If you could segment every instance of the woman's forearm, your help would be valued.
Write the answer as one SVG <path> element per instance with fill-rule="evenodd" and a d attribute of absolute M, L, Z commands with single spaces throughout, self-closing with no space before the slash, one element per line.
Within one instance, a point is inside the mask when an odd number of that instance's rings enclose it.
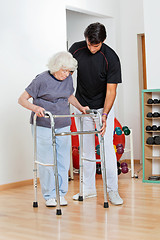
<path fill-rule="evenodd" d="M 19 97 L 18 102 L 19 104 L 25 108 L 34 112 L 35 112 L 35 108 L 38 107 L 27 100 L 32 97 L 25 91 L 26 92 L 22 93 L 23 94 Z"/>
<path fill-rule="evenodd" d="M 71 95 L 68 99 L 69 103 L 70 103 L 79 110 L 81 111 L 82 107 L 82 106 L 79 102 L 74 95 Z"/>
<path fill-rule="evenodd" d="M 20 105 L 27 109 L 32 111 L 36 113 L 36 115 L 40 117 L 44 117 L 44 113 L 45 109 L 32 103 L 28 101 L 31 97 L 25 90 L 24 93 L 19 97 L 18 102 Z"/>

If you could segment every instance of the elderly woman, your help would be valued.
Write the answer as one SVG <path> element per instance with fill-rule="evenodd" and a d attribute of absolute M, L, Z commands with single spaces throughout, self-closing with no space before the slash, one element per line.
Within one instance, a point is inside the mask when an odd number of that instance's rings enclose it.
<path fill-rule="evenodd" d="M 74 71 L 77 67 L 77 61 L 73 58 L 71 54 L 67 52 L 59 52 L 50 59 L 48 65 L 49 71 L 43 72 L 36 76 L 20 97 L 18 101 L 22 106 L 32 111 L 30 121 L 33 130 L 33 117 L 35 113 L 38 117 L 37 118 L 37 153 L 38 161 L 44 163 L 53 163 L 53 157 L 52 136 L 50 124 L 50 120 L 48 118 L 44 118 L 44 111 L 50 111 L 52 114 L 65 115 L 69 114 L 69 102 L 83 113 L 86 113 L 87 107 L 83 107 L 73 95 L 74 90 L 73 85 L 72 77 L 70 73 Z M 64 197 L 68 190 L 68 173 L 70 161 L 70 154 L 71 140 L 69 135 L 62 137 L 58 135 L 56 138 L 57 162 L 59 181 L 60 205 L 67 206 L 67 202 Z M 41 187 L 42 192 L 43 196 L 46 201 L 46 206 L 48 207 L 57 205 L 56 198 L 56 194 L 53 168 L 39 165 L 39 171 Z M 55 118 L 55 132 L 57 133 L 66 132 L 70 131 L 70 126 L 71 122 L 70 118 Z M 33 97 L 33 103 L 27 100 Z"/>

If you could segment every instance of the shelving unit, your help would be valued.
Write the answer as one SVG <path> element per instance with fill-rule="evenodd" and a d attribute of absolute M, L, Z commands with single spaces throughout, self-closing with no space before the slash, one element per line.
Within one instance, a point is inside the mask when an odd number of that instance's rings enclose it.
<path fill-rule="evenodd" d="M 160 136 L 160 131 L 146 131 L 146 126 L 150 126 L 155 125 L 160 126 L 160 117 L 147 117 L 147 113 L 150 112 L 154 113 L 155 112 L 159 112 L 160 114 L 160 103 L 154 104 L 149 104 L 147 103 L 148 99 L 159 99 L 160 101 L 160 89 L 152 89 L 150 90 L 142 90 L 142 133 L 143 149 L 142 147 L 143 153 L 143 182 L 154 183 L 160 183 L 160 180 L 149 180 L 147 179 L 151 176 L 160 176 L 160 145 L 151 144 L 147 144 L 146 141 L 148 137 Z M 158 166 L 158 170 L 155 174 L 154 172 L 154 165 Z"/>

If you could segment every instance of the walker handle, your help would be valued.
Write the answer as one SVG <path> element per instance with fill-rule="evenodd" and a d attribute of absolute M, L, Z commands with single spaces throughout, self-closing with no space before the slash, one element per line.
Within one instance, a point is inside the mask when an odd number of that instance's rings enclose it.
<path fill-rule="evenodd" d="M 48 118 L 50 116 L 49 112 L 45 110 L 44 112 L 43 112 L 45 116 L 43 117 Z"/>
<path fill-rule="evenodd" d="M 97 114 L 97 110 L 86 110 L 86 112 L 87 114 L 92 113 Z"/>

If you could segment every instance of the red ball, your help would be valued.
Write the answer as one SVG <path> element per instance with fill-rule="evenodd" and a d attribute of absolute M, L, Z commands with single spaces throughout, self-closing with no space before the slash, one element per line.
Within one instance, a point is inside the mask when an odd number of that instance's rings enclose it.
<path fill-rule="evenodd" d="M 128 164 L 126 162 L 122 162 L 121 164 L 121 168 L 126 167 L 128 167 Z"/>
<path fill-rule="evenodd" d="M 123 154 L 124 152 L 124 151 L 123 147 L 119 147 L 118 149 L 117 147 L 117 153 L 119 154 Z"/>
<path fill-rule="evenodd" d="M 124 146 L 120 143 L 116 145 L 116 148 L 122 147 Z"/>
<path fill-rule="evenodd" d="M 124 174 L 128 173 L 128 167 L 122 167 L 121 172 L 122 170 L 123 175 Z"/>

